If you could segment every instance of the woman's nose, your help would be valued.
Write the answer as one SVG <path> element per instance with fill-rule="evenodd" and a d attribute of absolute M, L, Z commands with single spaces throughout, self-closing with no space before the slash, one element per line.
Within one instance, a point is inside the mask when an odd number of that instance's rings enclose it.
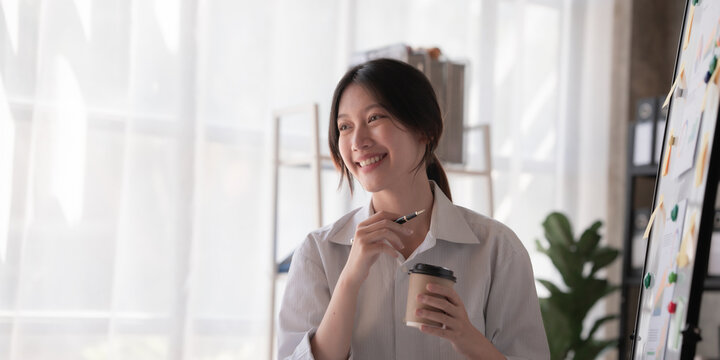
<path fill-rule="evenodd" d="M 363 126 L 359 126 L 356 130 L 353 135 L 353 141 L 352 145 L 353 150 L 360 150 L 368 148 L 372 145 L 372 139 L 368 130 Z"/>

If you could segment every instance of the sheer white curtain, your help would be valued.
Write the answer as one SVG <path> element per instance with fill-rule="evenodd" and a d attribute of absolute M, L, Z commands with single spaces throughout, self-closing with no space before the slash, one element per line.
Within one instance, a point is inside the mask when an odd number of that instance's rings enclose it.
<path fill-rule="evenodd" d="M 253 359 L 269 356 L 271 250 L 270 134 L 273 109 L 311 102 L 319 103 L 323 136 L 333 86 L 345 69 L 350 52 L 401 42 L 416 46 L 439 46 L 449 57 L 468 61 L 468 124 L 492 124 L 496 217 L 516 230 L 532 255 L 543 217 L 552 210 L 568 210 L 580 226 L 605 215 L 603 178 L 607 161 L 608 91 L 613 2 L 597 0 L 334 1 L 74 0 L 2 0 L 0 7 L 0 359 Z M 309 173 L 287 168 L 281 175 L 281 258 L 312 228 L 308 202 Z M 324 224 L 368 198 L 360 189 L 351 200 L 344 191 L 336 192 L 337 177 L 332 170 L 323 172 Z M 488 211 L 482 180 L 452 177 L 455 201 L 482 212 Z M 300 118 L 289 123 L 284 144 L 302 144 L 309 131 Z M 467 136 L 469 159 L 477 159 L 482 148 L 475 135 Z M 547 261 L 533 257 L 537 276 L 553 276 Z"/>

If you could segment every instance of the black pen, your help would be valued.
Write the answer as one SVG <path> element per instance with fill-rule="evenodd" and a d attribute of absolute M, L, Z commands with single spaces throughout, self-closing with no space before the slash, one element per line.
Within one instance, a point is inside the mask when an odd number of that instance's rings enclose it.
<path fill-rule="evenodd" d="M 419 215 L 425 211 L 424 209 L 422 210 L 416 211 L 412 213 L 401 217 L 395 220 L 394 221 L 394 222 L 399 224 L 403 224 Z"/>

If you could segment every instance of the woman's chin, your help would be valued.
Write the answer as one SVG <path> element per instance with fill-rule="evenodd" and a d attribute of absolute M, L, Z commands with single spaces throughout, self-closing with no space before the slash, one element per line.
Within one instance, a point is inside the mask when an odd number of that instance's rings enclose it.
<path fill-rule="evenodd" d="M 375 182 L 361 181 L 359 181 L 359 182 L 361 186 L 366 192 L 371 193 L 379 192 L 379 191 L 383 190 L 383 187 L 379 184 Z"/>

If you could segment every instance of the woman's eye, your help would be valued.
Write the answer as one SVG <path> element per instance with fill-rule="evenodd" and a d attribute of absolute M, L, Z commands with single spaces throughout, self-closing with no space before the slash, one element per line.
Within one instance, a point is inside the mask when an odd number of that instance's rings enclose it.
<path fill-rule="evenodd" d="M 370 123 L 370 121 L 374 121 L 379 119 L 383 116 L 381 115 L 373 115 L 368 119 Z"/>
<path fill-rule="evenodd" d="M 348 127 L 346 124 L 341 124 L 343 125 L 339 125 L 338 128 L 339 131 L 343 131 L 349 128 Z"/>

